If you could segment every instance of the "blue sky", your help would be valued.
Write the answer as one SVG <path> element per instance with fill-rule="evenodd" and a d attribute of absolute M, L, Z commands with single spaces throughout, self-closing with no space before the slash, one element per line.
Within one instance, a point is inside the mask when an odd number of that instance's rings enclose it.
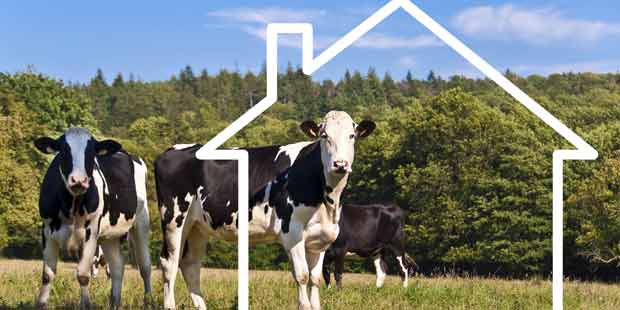
<path fill-rule="evenodd" d="M 246 71 L 259 69 L 265 58 L 264 28 L 267 22 L 310 22 L 314 24 L 317 53 L 361 22 L 388 1 L 323 1 L 185 1 L 179 4 L 168 1 L 123 1 L 113 0 L 102 2 L 76 1 L 49 2 L 29 0 L 9 0 L 0 2 L 0 71 L 15 72 L 32 65 L 36 70 L 67 81 L 87 82 L 100 67 L 110 80 L 116 72 L 131 73 L 143 80 L 167 79 L 188 63 L 197 70 L 206 68 L 213 73 L 223 69 Z M 618 72 L 620 68 L 620 2 L 607 0 L 579 1 L 450 1 L 420 0 L 414 2 L 493 65 L 502 70 L 508 68 L 521 74 L 545 74 L 570 71 Z M 404 12 L 398 12 L 381 24 L 354 46 L 346 50 L 314 74 L 315 79 L 340 78 L 346 68 L 366 72 L 371 65 L 380 73 L 388 71 L 396 78 L 402 78 L 409 69 L 418 77 L 425 77 L 431 68 L 443 76 L 458 74 L 480 76 L 475 69 Z M 282 69 L 288 61 L 297 66 L 302 56 L 295 36 L 289 36 L 281 42 L 280 59 Z"/>

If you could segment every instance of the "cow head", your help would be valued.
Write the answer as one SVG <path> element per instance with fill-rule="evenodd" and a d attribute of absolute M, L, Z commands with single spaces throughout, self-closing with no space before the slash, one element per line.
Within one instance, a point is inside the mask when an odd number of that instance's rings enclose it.
<path fill-rule="evenodd" d="M 40 151 L 46 154 L 56 154 L 59 161 L 59 172 L 63 180 L 68 191 L 74 196 L 78 196 L 83 194 L 88 190 L 93 171 L 96 155 L 102 156 L 116 153 L 121 149 L 121 145 L 117 142 L 112 140 L 98 141 L 92 136 L 88 130 L 81 128 L 69 128 L 62 136 L 57 139 L 53 139 L 48 137 L 42 137 L 35 140 L 34 145 Z"/>
<path fill-rule="evenodd" d="M 362 121 L 360 124 L 356 124 L 346 112 L 338 111 L 332 111 L 327 113 L 322 123 L 318 125 L 313 121 L 306 121 L 301 124 L 302 131 L 312 138 L 320 140 L 321 156 L 325 175 L 336 178 L 341 177 L 352 171 L 352 166 L 354 158 L 354 144 L 357 139 L 364 138 L 370 135 L 376 126 L 374 122 L 367 120 Z"/>

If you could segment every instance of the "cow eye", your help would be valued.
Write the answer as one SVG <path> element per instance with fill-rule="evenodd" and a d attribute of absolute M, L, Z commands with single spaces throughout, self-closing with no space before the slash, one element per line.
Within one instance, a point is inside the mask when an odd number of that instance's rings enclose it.
<path fill-rule="evenodd" d="M 349 137 L 350 139 L 354 139 L 355 138 L 355 134 L 351 134 Z"/>

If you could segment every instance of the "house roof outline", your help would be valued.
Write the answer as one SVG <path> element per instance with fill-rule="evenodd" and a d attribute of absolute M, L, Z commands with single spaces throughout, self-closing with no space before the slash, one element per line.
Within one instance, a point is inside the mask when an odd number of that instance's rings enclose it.
<path fill-rule="evenodd" d="M 314 58 L 314 33 L 312 23 L 271 23 L 267 25 L 266 38 L 266 58 L 267 92 L 264 98 L 204 145 L 196 154 L 197 159 L 208 160 L 220 159 L 238 160 L 240 165 L 239 184 L 239 261 L 239 309 L 247 309 L 247 220 L 246 216 L 247 204 L 247 179 L 247 152 L 240 150 L 218 150 L 219 147 L 277 102 L 278 56 L 278 34 L 302 34 L 302 70 L 307 75 L 311 75 L 395 12 L 402 9 L 411 16 L 508 93 L 557 133 L 573 145 L 575 149 L 556 149 L 553 154 L 553 289 L 553 310 L 563 310 L 563 161 L 568 160 L 595 160 L 598 156 L 598 152 L 582 138 L 566 126 L 497 70 L 412 2 L 408 0 L 391 0 L 361 23 Z"/>

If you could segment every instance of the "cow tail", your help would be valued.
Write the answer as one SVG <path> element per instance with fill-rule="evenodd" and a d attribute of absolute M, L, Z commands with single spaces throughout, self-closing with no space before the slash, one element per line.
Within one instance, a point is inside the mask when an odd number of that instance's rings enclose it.
<path fill-rule="evenodd" d="M 156 194 L 158 206 L 158 209 L 162 207 L 162 202 L 160 198 L 161 196 L 160 182 L 159 178 L 158 169 L 158 164 L 157 159 L 154 163 L 153 168 L 155 182 Z"/>

